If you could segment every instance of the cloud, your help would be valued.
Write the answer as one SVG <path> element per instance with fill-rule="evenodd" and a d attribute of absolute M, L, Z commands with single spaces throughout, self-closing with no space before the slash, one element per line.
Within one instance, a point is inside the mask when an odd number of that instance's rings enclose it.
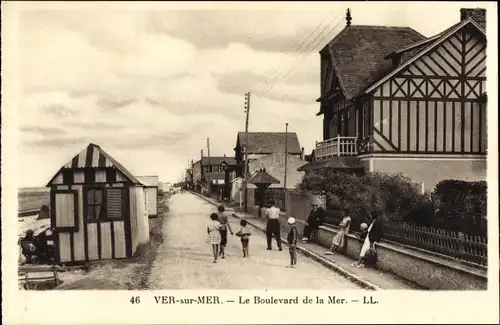
<path fill-rule="evenodd" d="M 21 132 L 32 133 L 43 135 L 54 136 L 63 135 L 61 134 L 66 134 L 65 130 L 61 128 L 41 126 L 22 126 L 20 129 Z"/>
<path fill-rule="evenodd" d="M 333 8 L 337 20 L 344 16 L 344 4 L 335 4 L 305 11 L 289 10 L 200 10 L 186 11 L 172 10 L 142 11 L 108 10 L 97 6 L 86 11 L 31 10 L 20 13 L 18 38 L 19 44 L 19 125 L 21 133 L 20 168 L 28 172 L 19 173 L 23 184 L 43 183 L 63 164 L 90 142 L 97 143 L 135 173 L 158 174 L 162 180 L 176 178 L 189 159 L 198 159 L 201 149 L 206 150 L 206 138 L 211 137 L 211 155 L 232 155 L 237 132 L 244 130 L 244 92 L 252 92 L 250 131 L 284 131 L 286 121 L 290 126 L 290 132 L 296 132 L 302 145 L 309 152 L 322 135 L 322 120 L 314 115 L 319 107 L 315 101 L 319 94 L 319 56 L 316 50 L 302 56 L 295 49 Z M 415 29 L 435 34 L 456 21 L 456 16 L 435 20 L 440 24 L 420 24 L 420 13 L 429 11 L 427 5 L 400 5 L 382 12 L 376 5 L 362 4 L 351 6 L 354 24 L 422 25 Z"/>
<path fill-rule="evenodd" d="M 224 49 L 234 43 L 244 44 L 254 50 L 266 52 L 292 53 L 297 51 L 301 43 L 313 30 L 326 13 L 316 11 L 306 12 L 280 11 L 275 10 L 255 11 L 250 14 L 246 11 L 238 10 L 221 10 L 219 11 L 179 11 L 171 13 L 165 11 L 152 13 L 148 15 L 147 25 L 150 30 L 174 36 L 188 41 L 200 49 Z M 267 26 L 260 29 L 256 26 Z"/>

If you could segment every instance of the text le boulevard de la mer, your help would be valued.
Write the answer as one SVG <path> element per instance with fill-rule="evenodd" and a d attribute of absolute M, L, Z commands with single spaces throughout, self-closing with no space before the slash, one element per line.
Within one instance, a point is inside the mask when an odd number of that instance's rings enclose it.
<path fill-rule="evenodd" d="M 345 305 L 346 304 L 366 304 L 371 305 L 379 303 L 373 296 L 369 295 L 356 298 L 348 298 L 344 297 L 327 295 L 323 296 L 298 296 L 286 297 L 264 296 L 259 296 L 255 295 L 251 296 L 239 296 L 233 299 L 224 299 L 218 296 L 198 296 L 189 298 L 185 297 L 171 296 L 161 296 L 155 295 L 153 298 L 153 303 L 165 305 L 173 305 L 177 304 L 182 305 L 205 305 L 228 304 L 251 305 L 274 305 L 281 304 L 286 305 L 311 304 Z M 135 296 L 130 299 L 130 304 L 141 304 L 141 296 Z"/>

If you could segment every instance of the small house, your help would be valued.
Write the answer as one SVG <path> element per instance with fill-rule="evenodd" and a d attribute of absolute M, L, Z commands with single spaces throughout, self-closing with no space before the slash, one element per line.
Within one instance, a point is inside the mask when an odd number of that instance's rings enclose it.
<path fill-rule="evenodd" d="M 158 196 L 159 180 L 158 176 L 138 176 L 137 178 L 142 182 L 146 189 L 148 216 L 151 218 L 156 217 L 158 213 Z"/>
<path fill-rule="evenodd" d="M 134 255 L 139 245 L 149 241 L 149 228 L 147 206 L 145 195 L 144 186 L 138 178 L 134 176 L 118 162 L 97 145 L 91 143 L 84 149 L 60 168 L 46 186 L 50 188 L 51 220 L 51 226 L 55 231 L 54 241 L 55 247 L 56 262 L 68 264 L 87 261 L 126 258 Z"/>

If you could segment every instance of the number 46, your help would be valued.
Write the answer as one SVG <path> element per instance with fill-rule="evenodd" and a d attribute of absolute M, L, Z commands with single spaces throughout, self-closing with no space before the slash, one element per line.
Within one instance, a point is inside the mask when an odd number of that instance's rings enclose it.
<path fill-rule="evenodd" d="M 139 304 L 140 302 L 140 297 L 138 296 L 134 296 L 136 297 L 132 297 L 130 300 L 131 303 L 134 304 Z"/>

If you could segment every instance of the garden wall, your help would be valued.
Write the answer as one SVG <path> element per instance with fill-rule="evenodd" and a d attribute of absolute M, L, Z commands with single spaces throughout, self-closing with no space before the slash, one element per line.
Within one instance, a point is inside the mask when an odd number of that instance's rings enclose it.
<path fill-rule="evenodd" d="M 384 271 L 392 273 L 401 278 L 411 282 L 424 289 L 439 290 L 487 290 L 487 273 L 486 268 L 478 266 L 474 267 L 469 265 L 465 265 L 456 260 L 434 253 L 401 245 L 382 242 L 378 247 L 378 257 L 377 268 Z M 333 227 L 321 226 L 316 237 L 317 243 L 325 248 L 329 247 L 338 230 Z M 361 244 L 355 235 L 349 233 L 345 251 L 342 253 L 354 259 L 358 258 L 361 248 Z M 282 234 L 284 235 L 288 232 L 287 217 L 283 212 L 280 218 Z M 302 234 L 305 222 L 298 218 L 297 225 L 300 234 Z"/>

